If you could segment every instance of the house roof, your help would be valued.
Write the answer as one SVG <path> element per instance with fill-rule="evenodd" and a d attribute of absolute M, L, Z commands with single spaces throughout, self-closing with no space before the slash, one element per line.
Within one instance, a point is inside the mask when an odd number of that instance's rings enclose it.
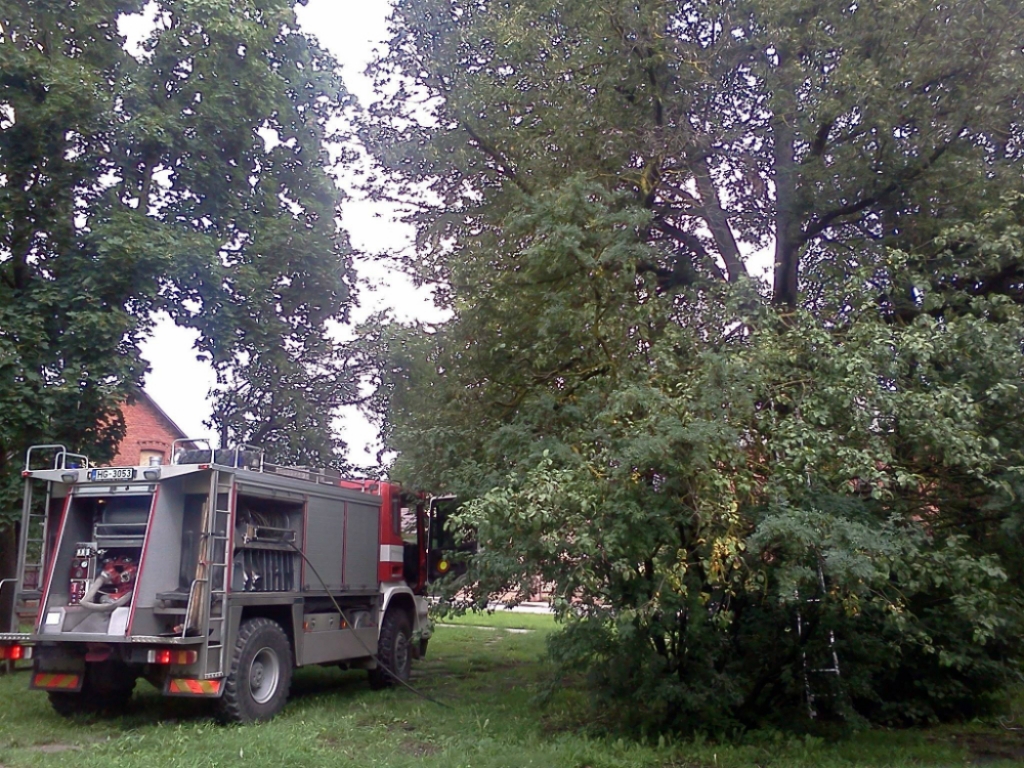
<path fill-rule="evenodd" d="M 190 436 L 178 426 L 145 390 L 140 388 L 136 390 L 136 398 L 143 401 L 151 407 L 167 424 L 175 434 L 177 438 L 186 438 Z"/>

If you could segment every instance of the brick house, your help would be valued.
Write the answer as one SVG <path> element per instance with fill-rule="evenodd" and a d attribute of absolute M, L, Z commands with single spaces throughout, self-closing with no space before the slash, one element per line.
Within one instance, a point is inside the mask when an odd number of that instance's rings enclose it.
<path fill-rule="evenodd" d="M 121 407 L 126 427 L 126 434 L 111 462 L 113 466 L 128 466 L 148 464 L 158 458 L 161 464 L 169 464 L 171 459 L 171 448 L 173 440 L 188 437 L 157 404 L 150 396 L 140 389 L 136 394 L 134 403 L 124 403 Z"/>

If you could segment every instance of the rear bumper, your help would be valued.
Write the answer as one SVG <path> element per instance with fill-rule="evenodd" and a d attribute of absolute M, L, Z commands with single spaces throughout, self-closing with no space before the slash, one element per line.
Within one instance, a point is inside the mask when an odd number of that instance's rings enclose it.
<path fill-rule="evenodd" d="M 28 642 L 40 644 L 84 643 L 95 644 L 147 644 L 159 646 L 178 645 L 186 646 L 202 644 L 203 638 L 198 636 L 192 637 L 174 637 L 134 635 L 130 636 L 118 636 L 89 633 L 74 633 L 68 632 L 57 634 L 42 634 L 22 635 Z M 0 642 L 7 636 L 0 635 Z"/>
<path fill-rule="evenodd" d="M 30 644 L 38 640 L 30 633 L 0 633 L 0 644 Z"/>

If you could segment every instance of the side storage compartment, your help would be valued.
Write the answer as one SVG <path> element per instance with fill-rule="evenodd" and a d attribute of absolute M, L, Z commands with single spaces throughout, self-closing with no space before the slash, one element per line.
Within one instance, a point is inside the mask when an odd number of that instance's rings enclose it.
<path fill-rule="evenodd" d="M 378 632 L 376 617 L 379 507 L 360 494 L 344 500 L 311 494 L 308 501 L 305 549 L 309 562 L 303 565 L 303 591 L 306 596 L 301 631 L 297 628 L 296 653 L 298 665 L 334 663 L 368 663 L 377 650 Z M 343 615 L 339 613 L 327 593 L 342 607 Z"/>
<path fill-rule="evenodd" d="M 239 483 L 235 509 L 235 523 L 231 586 L 233 592 L 255 593 L 294 592 L 299 591 L 300 557 L 295 548 L 301 546 L 305 499 L 301 494 L 276 491 L 272 494 Z"/>
<path fill-rule="evenodd" d="M 300 635 L 297 639 L 299 665 L 320 664 L 351 661 L 357 659 L 367 659 L 377 652 L 378 633 L 372 610 L 367 606 L 348 607 L 343 605 L 344 617 L 335 610 L 304 614 Z"/>

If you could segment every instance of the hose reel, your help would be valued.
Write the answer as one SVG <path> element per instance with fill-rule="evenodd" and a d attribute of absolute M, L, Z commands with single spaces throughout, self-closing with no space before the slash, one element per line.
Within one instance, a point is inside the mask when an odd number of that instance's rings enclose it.
<path fill-rule="evenodd" d="M 89 586 L 79 603 L 84 608 L 98 612 L 109 612 L 128 603 L 132 596 L 136 581 L 138 566 L 130 557 L 115 557 L 105 561 L 102 570 Z"/>

